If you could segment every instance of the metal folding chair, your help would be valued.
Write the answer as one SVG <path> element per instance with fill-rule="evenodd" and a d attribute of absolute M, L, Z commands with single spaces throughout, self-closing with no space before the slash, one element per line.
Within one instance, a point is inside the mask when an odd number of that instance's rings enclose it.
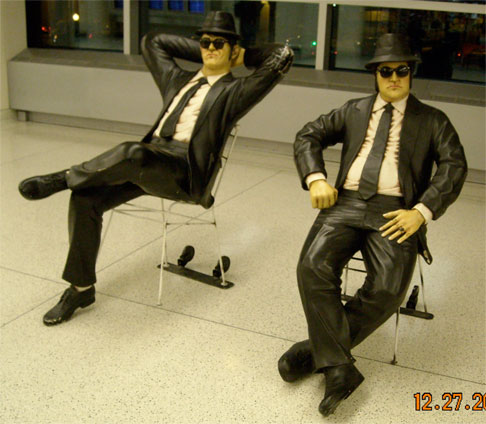
<path fill-rule="evenodd" d="M 393 359 L 391 360 L 391 364 L 395 365 L 397 362 L 398 342 L 400 314 L 402 314 L 429 320 L 433 319 L 434 315 L 428 312 L 425 299 L 424 281 L 422 265 L 422 258 L 417 254 L 417 260 L 420 282 L 420 289 L 418 285 L 414 285 L 405 307 L 399 306 L 396 312 L 395 334 Z M 352 257 L 346 265 L 344 269 L 344 281 L 341 298 L 345 301 L 349 300 L 353 297 L 347 294 L 348 278 L 348 272 L 353 271 L 363 273 L 367 272 L 362 268 L 357 268 L 358 265 L 350 266 L 351 260 L 361 264 L 364 260 L 360 257 Z M 422 293 L 422 299 L 424 310 L 422 311 L 416 309 L 419 294 L 420 290 Z"/>
<path fill-rule="evenodd" d="M 115 213 L 131 216 L 140 219 L 154 221 L 162 225 L 162 248 L 159 280 L 158 299 L 157 304 L 160 306 L 164 281 L 164 270 L 169 272 L 187 277 L 199 282 L 223 289 L 227 289 L 235 285 L 225 278 L 230 265 L 230 258 L 222 255 L 219 241 L 219 237 L 215 212 L 214 200 L 218 191 L 228 161 L 236 142 L 239 125 L 236 125 L 230 135 L 231 141 L 221 150 L 220 157 L 203 196 L 205 200 L 204 204 L 182 201 L 173 201 L 167 208 L 165 203 L 167 199 L 161 198 L 161 208 L 146 207 L 132 202 L 128 202 L 112 210 L 108 219 L 100 247 L 102 246 Z M 219 258 L 212 275 L 206 274 L 187 268 L 186 264 L 194 257 L 194 249 L 191 245 L 185 247 L 176 264 L 169 262 L 167 256 L 167 233 L 169 225 L 209 225 L 214 227 L 218 249 Z M 198 213 L 192 215 L 173 211 L 180 205 L 190 205 L 202 207 L 208 210 L 210 217 L 203 217 L 198 207 Z M 147 216 L 154 213 L 161 218 L 155 218 Z"/>

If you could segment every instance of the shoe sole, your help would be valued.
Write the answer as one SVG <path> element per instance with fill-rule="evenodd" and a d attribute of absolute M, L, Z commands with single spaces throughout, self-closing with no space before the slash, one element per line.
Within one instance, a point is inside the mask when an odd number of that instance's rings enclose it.
<path fill-rule="evenodd" d="M 94 297 L 92 298 L 87 300 L 81 303 L 80 304 L 77 308 L 74 308 L 71 312 L 66 314 L 64 317 L 60 317 L 60 319 L 55 321 L 49 321 L 43 320 L 43 323 L 47 326 L 54 326 L 66 321 L 68 321 L 72 316 L 75 311 L 78 307 L 84 308 L 88 307 L 89 306 L 95 302 L 95 298 Z"/>
<path fill-rule="evenodd" d="M 287 371 L 282 368 L 288 368 L 283 365 L 282 366 L 279 360 L 278 366 L 278 370 L 282 380 L 288 383 L 292 383 L 302 379 L 308 376 L 308 375 L 312 374 L 312 371 L 307 371 L 299 373 L 295 373 L 292 375 L 288 375 L 288 371 Z"/>
<path fill-rule="evenodd" d="M 359 386 L 364 380 L 364 376 L 361 376 L 361 379 L 354 386 L 350 387 L 348 391 L 345 393 L 343 395 L 340 399 L 336 400 L 336 401 L 330 409 L 324 413 L 319 410 L 319 411 L 322 415 L 326 417 L 334 413 L 337 408 L 342 401 L 347 399 Z"/>

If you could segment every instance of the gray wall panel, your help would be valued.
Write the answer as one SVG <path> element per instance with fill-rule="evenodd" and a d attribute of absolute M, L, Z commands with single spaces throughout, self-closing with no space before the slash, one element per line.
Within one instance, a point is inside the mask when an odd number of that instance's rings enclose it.
<path fill-rule="evenodd" d="M 161 108 L 160 96 L 149 73 L 140 71 L 106 69 L 10 61 L 8 71 L 11 109 L 30 111 L 147 125 L 152 124 Z M 292 143 L 296 132 L 307 122 L 341 105 L 350 98 L 362 97 L 364 93 L 356 93 L 334 90 L 280 84 L 242 120 L 240 134 L 245 137 Z M 485 170 L 486 144 L 484 107 L 429 101 L 425 102 L 441 109 L 447 114 L 458 131 L 465 148 L 470 167 L 476 169 Z"/>

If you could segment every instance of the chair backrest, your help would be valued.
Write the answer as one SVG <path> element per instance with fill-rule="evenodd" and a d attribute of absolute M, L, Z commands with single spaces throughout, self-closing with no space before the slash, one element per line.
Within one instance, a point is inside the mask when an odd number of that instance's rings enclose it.
<path fill-rule="evenodd" d="M 233 149 L 236 141 L 239 128 L 239 125 L 237 124 L 230 135 L 232 138 L 231 143 L 226 143 L 224 147 L 221 149 L 220 154 L 210 179 L 201 198 L 197 203 L 207 209 L 209 209 L 213 204 L 223 176 L 225 168 Z"/>

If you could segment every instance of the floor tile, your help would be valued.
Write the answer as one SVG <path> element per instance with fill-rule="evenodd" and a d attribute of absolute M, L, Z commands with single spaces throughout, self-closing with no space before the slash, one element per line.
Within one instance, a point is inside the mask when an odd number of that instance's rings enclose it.
<path fill-rule="evenodd" d="M 44 313 L 49 309 L 50 303 L 54 304 L 58 301 L 58 297 L 66 287 L 65 285 L 43 279 L 37 278 L 33 276 L 2 268 L 0 268 L 0 327 L 37 307 L 42 304 L 46 304 Z M 39 322 L 42 317 L 38 316 Z M 45 303 L 50 301 L 49 305 Z"/>
<path fill-rule="evenodd" d="M 478 423 L 484 420 L 484 411 L 473 411 L 472 408 L 478 401 L 473 399 L 474 392 L 484 394 L 486 386 L 423 372 L 375 362 L 359 358 L 356 365 L 365 377 L 364 381 L 350 397 L 341 403 L 335 413 L 325 419 L 317 412 L 318 406 L 323 397 L 324 389 L 323 377 L 313 376 L 297 384 L 313 386 L 312 395 L 309 399 L 309 406 L 303 415 L 301 423 L 309 424 L 326 422 L 335 423 L 350 423 L 402 424 L 419 423 L 429 424 L 436 423 Z M 454 410 L 457 404 L 456 397 L 450 405 L 453 411 L 441 410 L 446 404 L 448 398 L 442 399 L 443 393 L 462 393 L 462 401 L 458 411 Z M 422 399 L 423 393 L 430 393 L 432 398 L 431 411 L 423 410 L 427 396 Z M 416 410 L 416 392 L 420 397 L 419 410 Z M 469 404 L 469 410 L 464 406 Z"/>
<path fill-rule="evenodd" d="M 307 329 L 294 274 L 302 245 L 317 212 L 310 207 L 309 194 L 301 188 L 289 149 L 241 139 L 232 156 L 215 205 L 223 253 L 233 261 L 226 277 L 236 285 L 230 289 L 222 290 L 166 273 L 162 306 L 156 306 L 161 248 L 161 225 L 116 214 L 99 258 L 96 304 L 76 312 L 72 320 L 55 327 L 44 327 L 41 316 L 56 302 L 66 285 L 60 278 L 68 245 L 67 228 L 68 192 L 60 193 L 40 202 L 28 202 L 19 195 L 16 187 L 22 178 L 61 169 L 87 159 L 123 141 L 137 138 L 121 134 L 2 119 L 0 153 L 0 372 L 0 421 L 8 424 L 41 423 L 257 423 L 302 424 L 327 422 L 346 423 L 483 423 L 484 412 L 466 410 L 464 404 L 473 405 L 473 393 L 486 393 L 485 299 L 485 186 L 467 182 L 457 202 L 438 220 L 429 224 L 428 239 L 435 261 L 424 269 L 427 307 L 435 319 L 428 321 L 401 315 L 397 366 L 391 366 L 395 326 L 394 316 L 354 350 L 358 366 L 367 380 L 329 419 L 323 419 L 316 410 L 324 392 L 323 376 L 315 375 L 295 384 L 283 383 L 275 367 L 279 357 L 295 341 L 305 338 Z M 216 243 L 210 228 L 172 226 L 168 235 L 169 259 L 174 262 L 187 243 L 195 246 L 197 254 L 188 266 L 211 274 L 217 259 Z M 461 411 L 442 411 L 442 393 L 464 393 Z M 415 392 L 433 394 L 433 411 L 415 411 Z M 363 282 L 363 274 L 350 273 L 349 290 L 352 294 Z M 329 181 L 335 181 L 337 163 L 328 161 Z M 158 206 L 158 199 L 142 197 L 141 204 Z M 208 214 L 199 207 L 195 215 Z M 417 272 L 411 285 L 418 283 Z M 424 307 L 420 298 L 416 308 Z M 182 212 L 195 208 L 184 206 Z"/>
<path fill-rule="evenodd" d="M 275 357 L 283 347 L 280 340 L 222 326 L 99 295 L 96 304 L 81 311 L 75 319 L 56 327 L 45 327 L 36 318 L 40 313 L 35 309 L 1 330 L 2 375 L 0 417 L 4 423 L 134 423 L 263 423 L 298 422 L 308 395 L 307 390 L 295 390 L 282 384 L 275 367 Z M 299 407 L 290 409 L 284 399 L 291 400 Z"/>

